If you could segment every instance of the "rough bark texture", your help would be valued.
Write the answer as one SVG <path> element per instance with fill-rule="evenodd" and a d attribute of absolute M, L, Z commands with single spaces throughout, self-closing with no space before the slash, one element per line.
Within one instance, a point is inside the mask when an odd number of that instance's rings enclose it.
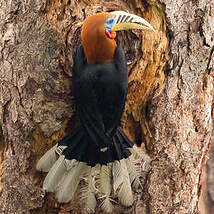
<path fill-rule="evenodd" d="M 186 2 L 178 1 L 167 1 L 162 1 L 165 6 L 165 11 L 169 29 L 170 49 L 171 62 L 166 70 L 166 78 L 164 90 L 157 99 L 153 99 L 150 114 L 151 120 L 154 125 L 154 130 L 155 142 L 153 154 L 154 158 L 148 191 L 151 197 L 150 208 L 150 213 L 197 213 L 198 209 L 197 207 L 200 190 L 200 182 L 203 165 L 207 157 L 208 148 L 211 142 L 212 130 L 211 108 L 213 97 L 213 79 L 211 75 L 214 66 L 213 47 L 214 43 L 213 38 L 214 32 L 212 28 L 214 15 L 214 4 L 208 1 L 190 1 Z"/>
<path fill-rule="evenodd" d="M 200 204 L 199 203 L 200 207 L 201 214 L 210 214 L 214 213 L 214 129 L 213 131 L 212 142 L 207 163 L 205 167 L 204 166 L 204 171 L 202 179 L 202 190 Z M 213 122 L 213 126 L 214 124 L 214 115 L 212 112 Z M 213 106 L 214 108 L 214 105 Z"/>
<path fill-rule="evenodd" d="M 69 132 L 76 123 L 75 112 L 70 84 L 72 73 L 72 55 L 80 41 L 80 27 L 85 17 L 100 11 L 125 10 L 142 16 L 150 22 L 157 31 L 156 33 L 135 31 L 122 33 L 118 36 L 118 41 L 125 50 L 129 65 L 129 92 L 123 119 L 123 128 L 132 140 L 141 145 L 153 159 L 150 172 L 143 175 L 144 189 L 143 194 L 136 194 L 136 202 L 132 208 L 126 210 L 117 206 L 115 213 L 155 213 L 171 213 L 189 214 L 198 212 L 198 200 L 200 193 L 200 182 L 203 165 L 206 160 L 212 132 L 211 113 L 213 82 L 214 59 L 213 54 L 214 38 L 214 4 L 208 0 L 197 1 L 169 0 L 128 1 L 122 0 L 115 1 L 81 0 L 72 1 L 58 0 L 53 1 L 47 0 L 14 0 L 10 1 L 0 0 L 0 122 L 2 129 L 0 143 L 0 213 L 70 213 L 81 213 L 77 200 L 65 205 L 58 204 L 51 194 L 46 195 L 41 186 L 44 176 L 35 171 L 35 163 L 48 149 Z"/>

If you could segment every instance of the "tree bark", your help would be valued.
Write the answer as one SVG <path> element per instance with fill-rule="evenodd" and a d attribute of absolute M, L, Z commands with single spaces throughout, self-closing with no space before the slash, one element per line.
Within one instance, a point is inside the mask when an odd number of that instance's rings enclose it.
<path fill-rule="evenodd" d="M 14 0 L 8 1 L 0 0 L 0 122 L 1 126 L 0 149 L 0 213 L 34 213 L 81 213 L 78 198 L 67 204 L 60 204 L 56 202 L 53 195 L 44 193 L 41 187 L 45 176 L 35 171 L 35 165 L 39 158 L 52 146 L 65 135 L 70 132 L 77 122 L 70 84 L 72 75 L 72 56 L 80 42 L 80 29 L 84 18 L 99 11 L 124 10 L 142 16 L 154 26 L 156 32 L 139 31 L 123 32 L 118 35 L 117 41 L 124 49 L 127 57 L 129 70 L 129 90 L 125 109 L 122 121 L 122 127 L 129 137 L 144 149 L 152 159 L 150 171 L 142 173 L 143 192 L 135 193 L 135 203 L 129 210 L 115 205 L 115 213 L 151 214 L 168 213 L 185 214 L 198 213 L 198 202 L 200 193 L 202 169 L 206 161 L 212 135 L 212 127 L 211 109 L 213 100 L 214 46 L 214 3 L 208 0 L 194 1 L 175 0 L 145 1 L 134 0 L 130 1 L 122 0 L 113 1 L 97 0 L 54 0 Z M 96 213 L 101 213 L 98 208 Z"/>
<path fill-rule="evenodd" d="M 199 205 L 200 210 L 200 214 L 210 214 L 214 213 L 214 181 L 213 177 L 214 173 L 214 131 L 213 129 L 212 142 L 211 147 L 209 151 L 207 164 L 206 165 L 204 168 L 204 172 L 202 176 L 202 187 Z M 213 122 L 214 125 L 214 111 L 212 114 Z M 213 106 L 214 108 L 214 105 Z"/>

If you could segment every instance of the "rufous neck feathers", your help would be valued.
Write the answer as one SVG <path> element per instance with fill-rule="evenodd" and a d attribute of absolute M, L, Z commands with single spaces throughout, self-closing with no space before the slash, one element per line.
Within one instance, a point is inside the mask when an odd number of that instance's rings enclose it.
<path fill-rule="evenodd" d="M 112 15 L 108 13 L 98 13 L 87 18 L 84 22 L 82 28 L 81 35 L 82 43 L 87 60 L 88 63 L 94 63 L 107 62 L 112 61 L 114 57 L 114 53 L 117 45 L 114 39 L 110 39 L 106 36 L 105 31 L 105 23 L 108 18 Z"/>

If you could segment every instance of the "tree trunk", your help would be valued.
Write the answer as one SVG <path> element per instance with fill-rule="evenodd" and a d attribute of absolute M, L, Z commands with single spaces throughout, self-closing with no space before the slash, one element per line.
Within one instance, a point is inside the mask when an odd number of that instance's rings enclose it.
<path fill-rule="evenodd" d="M 213 214 L 214 212 L 214 178 L 213 180 L 214 172 L 214 129 L 213 131 L 212 142 L 211 147 L 209 151 L 209 157 L 206 166 L 204 167 L 204 171 L 202 179 L 202 187 L 200 200 L 199 204 L 201 213 L 199 214 Z M 213 118 L 213 123 L 214 121 L 214 114 L 212 114 Z M 213 106 L 214 108 L 214 105 Z"/>
<path fill-rule="evenodd" d="M 136 200 L 132 208 L 127 209 L 117 206 L 115 213 L 151 214 L 168 213 L 190 214 L 198 212 L 198 202 L 200 191 L 202 169 L 207 157 L 208 149 L 211 142 L 212 129 L 211 108 L 213 99 L 214 47 L 214 3 L 208 0 L 194 1 L 177 0 L 173 1 L 165 0 L 156 1 L 96 0 L 54 0 L 14 0 L 8 1 L 0 0 L 0 123 L 2 128 L 0 140 L 0 213 L 42 213 L 80 213 L 78 199 L 66 204 L 58 204 L 52 194 L 45 194 L 41 187 L 45 176 L 35 171 L 35 164 L 44 153 L 59 140 L 72 130 L 78 120 L 75 115 L 75 108 L 72 98 L 71 84 L 72 68 L 72 55 L 75 51 L 80 41 L 80 27 L 85 17 L 100 11 L 123 10 L 142 16 L 154 26 L 157 32 L 137 31 L 120 33 L 117 41 L 124 49 L 129 63 L 129 91 L 122 121 L 123 128 L 129 137 L 144 149 L 152 157 L 151 170 L 143 173 L 142 178 L 144 189 L 142 193 L 135 193 Z"/>

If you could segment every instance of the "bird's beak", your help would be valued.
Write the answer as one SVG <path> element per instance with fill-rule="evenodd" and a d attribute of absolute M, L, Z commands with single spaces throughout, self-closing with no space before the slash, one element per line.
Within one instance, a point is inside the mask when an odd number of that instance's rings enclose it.
<path fill-rule="evenodd" d="M 125 30 L 136 29 L 144 29 L 148 30 L 155 31 L 155 30 L 151 24 L 149 23 L 144 19 L 136 15 L 132 14 L 122 11 L 114 11 L 110 13 L 114 15 L 114 21 L 113 25 L 111 29 L 112 32 L 117 31 Z"/>

